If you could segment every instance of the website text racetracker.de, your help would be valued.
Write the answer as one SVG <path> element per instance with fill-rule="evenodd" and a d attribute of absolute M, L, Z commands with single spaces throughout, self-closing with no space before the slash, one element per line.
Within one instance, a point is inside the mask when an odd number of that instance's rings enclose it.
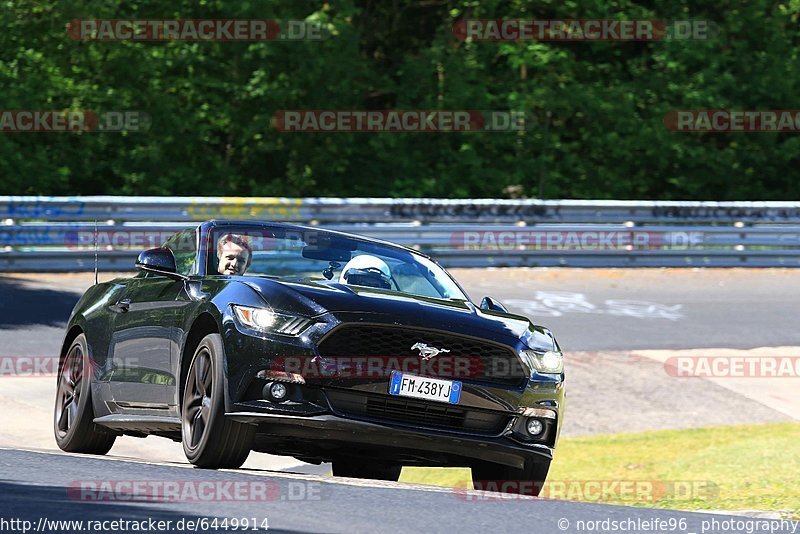
<path fill-rule="evenodd" d="M 675 110 L 667 113 L 664 117 L 664 123 L 668 130 L 680 132 L 800 132 L 800 110 L 723 110 Z"/>
<path fill-rule="evenodd" d="M 625 502 L 643 502 L 654 503 L 664 500 L 676 501 L 705 500 L 719 496 L 719 487 L 715 482 L 706 480 L 644 480 L 597 479 L 593 480 L 549 480 L 545 481 L 523 480 L 473 480 L 472 484 L 462 483 L 453 489 L 458 500 L 477 502 L 488 502 L 527 499 L 530 494 L 537 493 L 540 499 L 598 502 L 620 501 Z M 463 489 L 471 486 L 479 492 Z"/>
<path fill-rule="evenodd" d="M 65 246 L 71 250 L 140 250 L 167 245 L 174 252 L 192 252 L 197 250 L 196 236 L 192 233 L 176 233 L 176 229 L 164 230 L 105 228 L 61 231 L 54 226 L 51 235 L 46 229 L 36 233 L 28 233 L 20 236 L 19 245 L 57 244 Z M 244 234 L 237 234 L 246 240 L 253 252 L 282 252 L 295 250 L 308 245 L 316 245 L 319 241 L 320 232 L 315 230 L 282 231 L 280 238 L 272 231 L 249 231 Z M 291 210 L 279 207 L 264 209 L 247 208 L 236 210 L 219 208 L 215 210 L 198 208 L 188 210 L 190 216 L 200 216 L 201 212 L 207 218 L 246 218 L 257 216 L 272 218 L 280 218 L 288 216 Z M 212 249 L 216 246 L 209 235 L 208 247 Z M 4 235 L 0 231 L 0 239 Z"/>
<path fill-rule="evenodd" d="M 477 41 L 581 41 L 586 42 L 609 41 L 631 41 L 690 40 L 700 40 L 712 38 L 718 34 L 718 29 L 715 23 L 705 20 L 671 20 L 643 19 L 620 20 L 612 19 L 544 19 L 534 20 L 500 19 L 495 20 L 481 19 L 464 19 L 454 23 L 453 32 L 458 39 Z"/>
<path fill-rule="evenodd" d="M 141 132 L 149 130 L 152 120 L 148 113 L 136 110 L 103 111 L 79 110 L 0 110 L 0 132 L 34 133 L 39 132 L 62 133 L 91 132 Z"/>
<path fill-rule="evenodd" d="M 249 481 L 215 480 L 77 480 L 71 482 L 67 488 L 67 495 L 70 500 L 96 502 L 229 502 L 319 501 L 330 497 L 323 483 L 313 481 L 290 481 L 283 488 L 273 481 L 255 480 Z"/>
<path fill-rule="evenodd" d="M 67 35 L 74 40 L 123 41 L 186 41 L 195 42 L 221 41 L 260 42 L 276 40 L 320 40 L 330 37 L 330 33 L 322 23 L 303 20 L 242 19 L 74 19 L 67 24 Z"/>
<path fill-rule="evenodd" d="M 272 126 L 277 130 L 283 132 L 396 132 L 407 133 L 426 132 L 430 133 L 490 131 L 503 132 L 517 132 L 529 129 L 536 123 L 534 115 L 519 111 L 493 110 L 311 110 L 277 110 L 272 118 Z"/>
<path fill-rule="evenodd" d="M 704 241 L 704 234 L 700 232 L 672 231 L 605 230 L 556 230 L 521 229 L 511 230 L 461 231 L 452 233 L 450 237 L 451 246 L 458 249 L 471 250 L 510 250 L 525 249 L 550 250 L 626 250 L 652 248 L 685 248 L 702 245 Z"/>
<path fill-rule="evenodd" d="M 231 518 L 198 517 L 163 520 L 151 518 L 132 520 L 120 518 L 99 520 L 75 520 L 51 519 L 42 517 L 35 521 L 18 518 L 10 518 L 0 517 L 0 532 L 12 532 L 25 534 L 29 532 L 57 533 L 86 532 L 110 533 L 117 532 L 183 532 L 187 531 L 198 532 L 237 531 L 267 531 L 269 527 L 267 518 L 247 517 L 239 518 L 235 517 Z"/>
<path fill-rule="evenodd" d="M 674 356 L 667 359 L 664 364 L 665 370 L 669 376 L 680 378 L 789 378 L 797 379 L 800 375 L 800 356 L 783 355 L 779 356 L 747 356 L 718 355 L 714 356 Z"/>
<path fill-rule="evenodd" d="M 268 370 L 261 371 L 263 376 L 275 378 L 279 375 L 320 379 L 365 378 L 383 378 L 391 376 L 393 371 L 433 377 L 468 379 L 521 377 L 528 375 L 520 361 L 512 358 L 506 359 L 493 358 L 488 360 L 476 355 L 456 356 L 442 354 L 427 360 L 419 356 L 396 356 L 364 355 L 346 356 L 330 355 L 323 358 L 312 356 L 281 356 L 273 359 Z"/>
<path fill-rule="evenodd" d="M 45 356 L 4 356 L 0 357 L 0 378 L 5 377 L 30 377 L 55 376 L 58 370 L 59 358 L 56 356 L 49 355 Z"/>

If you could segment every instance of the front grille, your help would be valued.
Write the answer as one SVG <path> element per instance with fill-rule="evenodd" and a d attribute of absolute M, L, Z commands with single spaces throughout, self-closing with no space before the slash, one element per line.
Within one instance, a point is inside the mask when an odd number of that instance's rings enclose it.
<path fill-rule="evenodd" d="M 486 434 L 498 434 L 505 428 L 511 417 L 507 414 L 410 399 L 334 389 L 327 389 L 326 394 L 333 410 L 343 416 L 409 423 L 416 425 L 474 432 Z"/>
<path fill-rule="evenodd" d="M 363 358 L 378 357 L 387 362 L 403 363 L 418 362 L 423 370 L 421 374 L 442 378 L 476 380 L 500 385 L 521 386 L 527 378 L 517 354 L 509 347 L 468 337 L 450 334 L 437 331 L 381 325 L 342 325 L 322 339 L 318 347 L 321 357 L 328 359 L 359 357 Z M 449 352 L 439 354 L 423 364 L 419 351 L 411 349 L 416 343 L 423 343 L 431 347 L 446 348 Z M 456 373 L 448 373 L 455 365 Z M 425 373 L 424 368 L 432 371 Z"/>
<path fill-rule="evenodd" d="M 424 425 L 433 425 L 454 428 L 463 428 L 466 415 L 465 410 L 444 405 L 434 405 L 429 403 L 415 402 L 384 397 L 382 398 L 368 398 L 366 404 L 366 414 L 373 417 L 412 422 L 418 422 Z"/>

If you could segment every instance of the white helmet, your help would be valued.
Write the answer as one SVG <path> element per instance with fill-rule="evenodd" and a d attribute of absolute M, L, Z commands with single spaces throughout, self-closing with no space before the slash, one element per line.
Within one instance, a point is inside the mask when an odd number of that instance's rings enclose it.
<path fill-rule="evenodd" d="M 363 254 L 352 258 L 343 268 L 340 275 L 339 282 L 343 284 L 352 283 L 347 281 L 351 270 L 378 270 L 386 279 L 387 284 L 391 279 L 391 272 L 389 267 L 384 261 L 377 257 L 371 255 Z"/>

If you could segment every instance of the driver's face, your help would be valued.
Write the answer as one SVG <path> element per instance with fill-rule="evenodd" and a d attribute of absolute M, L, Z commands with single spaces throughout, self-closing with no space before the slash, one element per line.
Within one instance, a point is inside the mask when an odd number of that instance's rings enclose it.
<path fill-rule="evenodd" d="M 220 274 L 231 275 L 243 275 L 249 258 L 249 252 L 243 247 L 232 242 L 227 242 L 223 244 L 219 261 L 218 270 Z"/>

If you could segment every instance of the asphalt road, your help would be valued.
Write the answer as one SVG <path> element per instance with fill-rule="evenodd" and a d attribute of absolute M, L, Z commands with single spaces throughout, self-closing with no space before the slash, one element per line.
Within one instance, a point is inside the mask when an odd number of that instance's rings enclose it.
<path fill-rule="evenodd" d="M 552 328 L 564 349 L 569 375 L 569 414 L 561 434 L 566 437 L 595 434 L 787 421 L 786 410 L 776 410 L 761 396 L 756 400 L 704 380 L 677 380 L 667 374 L 661 362 L 629 353 L 631 349 L 748 348 L 763 346 L 800 347 L 800 333 L 795 325 L 800 312 L 800 272 L 788 269 L 463 269 L 453 271 L 474 301 L 487 294 L 498 298 L 516 311 Z M 65 322 L 80 294 L 94 281 L 90 273 L 76 274 L 27 274 L 0 276 L 0 356 L 57 356 Z M 52 383 L 48 381 L 41 392 L 42 403 L 29 402 L 25 409 L 46 415 L 52 407 Z M 606 410 L 591 409 L 600 394 Z M 101 274 L 101 279 L 110 279 L 116 275 Z M 5 432 L 0 427 L 0 443 Z"/>
<path fill-rule="evenodd" d="M 605 529 L 581 529 L 581 522 L 613 520 L 641 526 L 641 521 L 664 521 L 662 528 L 651 532 L 686 532 L 727 533 L 738 530 L 726 529 L 724 521 L 743 521 L 737 517 L 526 498 L 514 500 L 479 500 L 481 493 L 458 493 L 448 489 L 271 472 L 212 471 L 172 466 L 107 460 L 59 454 L 47 454 L 24 451 L 0 450 L 0 509 L 2 518 L 30 521 L 35 529 L 42 517 L 52 527 L 50 520 L 111 521 L 121 518 L 130 521 L 172 521 L 173 531 L 178 522 L 203 518 L 255 518 L 254 524 L 261 526 L 266 518 L 270 532 L 423 532 L 427 533 L 516 532 L 551 533 L 601 531 Z M 120 491 L 122 481 L 151 482 L 165 488 L 167 482 L 177 483 L 181 489 L 180 502 L 125 502 L 126 494 Z M 224 499 L 213 501 L 197 500 L 185 488 L 216 482 L 215 488 L 230 482 L 231 494 L 255 499 L 229 498 L 223 490 L 198 491 L 198 495 Z M 680 525 L 683 519 L 687 528 L 669 529 L 668 524 Z M 100 493 L 104 482 L 113 490 Z M 261 493 L 254 490 L 264 485 L 269 489 Z M 199 528 L 198 532 L 215 532 L 210 528 Z M 713 518 L 718 522 L 717 529 L 710 524 Z M 702 530 L 704 520 L 710 528 Z M 644 532 L 642 527 L 628 530 Z"/>
<path fill-rule="evenodd" d="M 767 346 L 800 346 L 800 330 L 795 326 L 800 312 L 800 270 L 785 269 L 553 269 L 456 270 L 455 275 L 476 303 L 485 295 L 495 296 L 512 310 L 551 328 L 565 351 L 629 350 L 634 349 L 748 348 Z"/>
<path fill-rule="evenodd" d="M 514 312 L 529 316 L 536 322 L 552 328 L 564 351 L 717 348 L 750 348 L 766 346 L 800 346 L 800 331 L 796 327 L 796 319 L 800 314 L 800 272 L 788 269 L 457 269 L 453 273 L 476 303 L 485 295 L 496 297 Z M 0 276 L 0 356 L 51 354 L 57 351 L 64 324 L 79 295 L 92 283 L 93 275 L 28 275 Z"/>
<path fill-rule="evenodd" d="M 703 381 L 676 382 L 668 377 L 659 361 L 631 356 L 631 349 L 732 348 L 800 346 L 795 317 L 799 316 L 800 272 L 789 270 L 623 270 L 517 269 L 509 270 L 458 270 L 454 272 L 474 301 L 489 294 L 505 302 L 510 308 L 554 329 L 566 353 L 570 370 L 569 417 L 562 432 L 565 436 L 727 424 L 790 420 L 784 414 L 728 389 Z M 602 524 L 578 524 L 582 521 L 666 519 L 663 525 L 628 523 L 628 530 L 656 532 L 739 532 L 718 516 L 716 527 L 703 530 L 702 520 L 710 521 L 709 515 L 538 499 L 500 500 L 466 497 L 449 489 L 324 477 L 325 469 L 303 466 L 280 472 L 267 468 L 221 472 L 200 471 L 182 462 L 147 464 L 148 452 L 131 454 L 143 460 L 122 459 L 117 445 L 108 458 L 97 458 L 18 450 L 41 446 L 24 440 L 10 449 L 0 449 L 0 531 L 14 531 L 2 519 L 17 518 L 37 522 L 41 519 L 158 519 L 175 521 L 200 517 L 267 518 L 272 532 L 481 532 L 492 531 L 579 532 L 622 530 Z M 84 289 L 92 283 L 92 275 L 24 275 L 0 276 L 0 356 L 36 356 L 57 354 L 67 316 Z M 67 488 L 84 481 L 203 481 L 269 483 L 271 500 L 227 500 L 210 502 L 93 502 L 79 499 Z M 39 413 L 46 422 L 52 402 L 51 379 L 21 379 L 0 383 L 0 398 L 7 393 L 21 401 L 17 421 Z M 52 448 L 48 425 L 36 423 L 36 430 Z M 35 394 L 36 399 L 24 399 L 26 390 L 40 387 L 47 389 Z M 595 409 L 598 390 L 604 394 L 602 414 Z M 121 440 L 158 445 L 159 438 Z M 673 524 L 686 517 L 686 528 L 669 528 Z M 558 527 L 562 517 L 570 523 L 564 531 Z"/>

